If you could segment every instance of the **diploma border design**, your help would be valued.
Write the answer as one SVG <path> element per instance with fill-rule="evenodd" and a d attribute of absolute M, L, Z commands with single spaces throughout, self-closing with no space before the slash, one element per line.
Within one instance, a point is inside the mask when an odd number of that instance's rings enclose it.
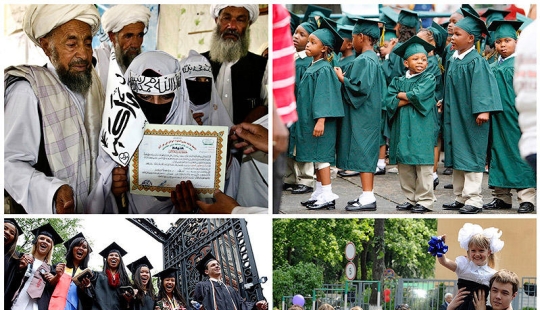
<path fill-rule="evenodd" d="M 156 129 L 146 129 L 144 135 L 178 136 L 187 137 L 217 137 L 217 151 L 216 158 L 218 163 L 222 163 L 223 158 L 223 154 L 222 150 L 223 146 L 223 131 L 219 131 L 213 130 L 209 131 L 201 130 L 178 130 Z M 138 154 L 139 156 L 139 149 L 138 147 L 134 155 L 132 185 L 130 189 L 148 192 L 165 193 L 169 193 L 176 188 L 174 187 L 166 187 L 150 186 L 150 187 L 139 185 L 139 169 L 138 165 L 139 161 Z M 221 164 L 215 166 L 216 168 L 214 178 L 214 188 L 202 188 L 196 189 L 197 194 L 213 194 L 216 188 L 219 189 L 219 185 L 221 177 Z"/>

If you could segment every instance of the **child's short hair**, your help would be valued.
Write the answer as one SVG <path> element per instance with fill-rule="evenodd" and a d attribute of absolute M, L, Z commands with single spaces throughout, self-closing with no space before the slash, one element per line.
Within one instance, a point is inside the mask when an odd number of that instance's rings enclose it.
<path fill-rule="evenodd" d="M 293 305 L 287 309 L 291 310 L 304 310 L 304 308 L 298 305 Z"/>
<path fill-rule="evenodd" d="M 421 33 L 421 32 L 425 32 L 427 36 L 427 39 L 430 41 L 436 41 L 434 40 L 433 31 L 427 28 L 423 28 L 418 31 L 417 35 Z"/>
<path fill-rule="evenodd" d="M 317 309 L 320 310 L 334 310 L 334 306 L 333 308 L 330 304 L 324 303 Z"/>
<path fill-rule="evenodd" d="M 366 34 L 362 33 L 364 36 L 365 37 L 369 39 L 371 46 L 376 46 L 379 40 L 372 37 Z"/>
<path fill-rule="evenodd" d="M 400 25 L 398 33 L 398 42 L 402 43 L 408 40 L 415 35 L 416 35 L 416 28 L 412 27 L 408 27 L 401 24 Z"/>
<path fill-rule="evenodd" d="M 519 283 L 519 279 L 516 273 L 513 272 L 505 269 L 501 269 L 492 276 L 490 280 L 490 289 L 493 284 L 496 281 L 500 283 L 505 284 L 509 283 L 512 284 L 512 294 L 516 293 L 518 291 Z"/>
<path fill-rule="evenodd" d="M 364 310 L 359 306 L 355 306 L 350 309 L 351 310 Z"/>
<path fill-rule="evenodd" d="M 491 240 L 482 234 L 476 234 L 472 236 L 471 237 L 468 246 L 469 250 L 471 246 L 475 246 L 479 248 L 490 250 L 491 246 Z M 492 268 L 494 268 L 495 264 L 495 258 L 493 253 L 491 253 L 488 258 L 488 266 Z"/>
<path fill-rule="evenodd" d="M 400 304 L 396 306 L 395 309 L 396 310 L 410 310 L 410 308 L 408 304 Z"/>

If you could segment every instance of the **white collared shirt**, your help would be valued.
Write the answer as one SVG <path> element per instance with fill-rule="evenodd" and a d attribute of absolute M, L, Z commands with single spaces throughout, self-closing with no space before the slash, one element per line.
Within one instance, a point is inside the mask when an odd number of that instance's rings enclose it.
<path fill-rule="evenodd" d="M 458 277 L 458 278 L 475 282 L 480 283 L 484 285 L 489 286 L 489 281 L 492 276 L 497 272 L 487 265 L 479 266 L 473 262 L 468 260 L 468 258 L 464 256 L 460 256 L 456 258 L 457 267 L 455 271 Z"/>
<path fill-rule="evenodd" d="M 456 50 L 453 55 L 452 57 L 455 58 L 462 60 L 463 60 L 464 57 L 469 53 L 475 49 L 475 48 L 474 44 L 471 48 L 464 52 L 460 54 L 459 55 L 457 50 Z"/>
<path fill-rule="evenodd" d="M 409 79 L 413 77 L 417 76 L 426 71 L 423 71 L 422 72 L 415 74 L 411 74 L 409 69 L 408 71 L 407 69 L 406 74 L 406 78 Z"/>

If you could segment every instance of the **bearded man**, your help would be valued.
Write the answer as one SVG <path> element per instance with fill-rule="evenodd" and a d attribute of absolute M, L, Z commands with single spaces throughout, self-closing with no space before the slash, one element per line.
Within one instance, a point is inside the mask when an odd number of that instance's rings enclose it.
<path fill-rule="evenodd" d="M 151 14 L 150 9 L 141 4 L 120 4 L 112 7 L 106 10 L 101 18 L 103 30 L 108 36 L 116 55 L 116 60 L 122 73 L 124 73 L 135 57 L 141 53 L 141 47 L 143 43 L 145 29 L 148 25 Z M 94 50 L 94 57 L 97 62 L 95 67 L 102 82 L 102 87 L 106 90 L 110 58 L 111 48 L 108 42 L 103 42 L 98 48 Z"/>
<path fill-rule="evenodd" d="M 95 178 L 95 158 L 97 154 L 104 98 L 104 93 L 98 78 L 92 66 L 92 38 L 99 28 L 99 15 L 94 5 L 29 5 L 24 17 L 23 28 L 30 39 L 44 51 L 50 62 L 43 67 L 23 65 L 5 69 L 4 152 L 4 176 L 5 190 L 10 196 L 7 200 L 14 209 L 8 211 L 46 214 L 82 212 L 84 204 Z"/>
<path fill-rule="evenodd" d="M 228 113 L 235 125 L 244 121 L 250 122 L 267 113 L 265 102 L 267 98 L 266 89 L 266 69 L 267 59 L 253 53 L 249 52 L 250 36 L 250 26 L 257 20 L 259 13 L 258 5 L 227 5 L 219 4 L 210 6 L 211 16 L 215 18 L 216 26 L 213 32 L 209 51 L 202 54 L 210 61 L 217 90 Z"/>

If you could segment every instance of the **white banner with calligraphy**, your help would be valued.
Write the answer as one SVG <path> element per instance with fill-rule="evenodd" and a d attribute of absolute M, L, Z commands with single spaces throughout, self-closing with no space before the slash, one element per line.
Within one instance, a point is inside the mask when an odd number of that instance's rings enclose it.
<path fill-rule="evenodd" d="M 102 122 L 102 126 L 100 134 L 100 145 L 111 157 L 114 161 L 123 166 L 127 166 L 129 163 L 144 135 L 144 128 L 147 121 L 143 112 L 138 104 L 117 63 L 114 51 L 112 49 L 111 54 L 109 70 L 106 93 L 106 99 Z"/>

